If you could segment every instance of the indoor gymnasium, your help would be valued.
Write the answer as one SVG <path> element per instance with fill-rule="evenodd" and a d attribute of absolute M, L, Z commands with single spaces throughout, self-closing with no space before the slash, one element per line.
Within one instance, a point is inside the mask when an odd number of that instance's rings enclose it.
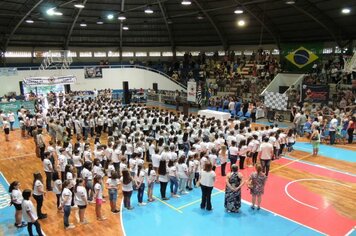
<path fill-rule="evenodd" d="M 35 235 L 182 236 L 226 235 L 305 236 L 321 235 L 342 236 L 356 236 L 356 1 L 349 0 L 78 0 L 0 0 L 0 235 L 9 236 Z"/>

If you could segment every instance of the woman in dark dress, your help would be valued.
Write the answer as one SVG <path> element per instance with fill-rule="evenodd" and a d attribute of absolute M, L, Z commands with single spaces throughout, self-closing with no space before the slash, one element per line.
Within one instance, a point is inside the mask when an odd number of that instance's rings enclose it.
<path fill-rule="evenodd" d="M 231 171 L 227 176 L 226 182 L 225 199 L 225 207 L 226 211 L 236 213 L 238 213 L 241 206 L 241 188 L 244 184 L 244 182 L 242 174 L 238 172 L 238 167 L 234 163 L 231 168 L 232 173 Z"/>

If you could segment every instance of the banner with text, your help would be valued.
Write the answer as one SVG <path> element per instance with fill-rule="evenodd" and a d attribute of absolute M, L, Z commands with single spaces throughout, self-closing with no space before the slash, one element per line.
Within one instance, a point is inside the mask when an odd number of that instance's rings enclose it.
<path fill-rule="evenodd" d="M 329 86 L 327 85 L 303 85 L 302 88 L 302 96 L 303 102 L 323 103 L 328 103 L 329 97 Z"/>
<path fill-rule="evenodd" d="M 194 81 L 188 81 L 187 86 L 187 101 L 192 102 L 196 102 L 197 86 L 196 82 Z"/>

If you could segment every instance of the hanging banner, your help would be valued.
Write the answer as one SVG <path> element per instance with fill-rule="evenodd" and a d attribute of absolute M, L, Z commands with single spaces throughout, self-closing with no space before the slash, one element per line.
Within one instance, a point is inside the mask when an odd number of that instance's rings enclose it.
<path fill-rule="evenodd" d="M 27 86 L 37 87 L 42 86 L 62 85 L 69 84 L 74 84 L 76 81 L 76 77 L 72 75 L 67 75 L 69 76 L 62 76 L 42 77 L 33 77 L 25 78 L 23 81 L 24 85 Z"/>
<path fill-rule="evenodd" d="M 84 75 L 85 79 L 95 79 L 102 78 L 102 68 L 97 66 L 92 66 L 94 67 L 84 67 Z"/>
<path fill-rule="evenodd" d="M 322 103 L 326 104 L 329 100 L 329 86 L 327 85 L 303 85 L 302 88 L 302 98 L 303 102 Z"/>
<path fill-rule="evenodd" d="M 289 97 L 285 94 L 276 93 L 272 92 L 265 92 L 264 97 L 264 103 L 267 108 L 269 108 L 279 110 L 287 110 L 288 98 Z"/>
<path fill-rule="evenodd" d="M 197 86 L 195 81 L 188 81 L 187 86 L 187 101 L 192 102 L 196 102 Z"/>
<path fill-rule="evenodd" d="M 323 47 L 323 44 L 319 43 L 305 43 L 301 44 L 298 43 L 294 44 L 281 44 L 281 62 L 283 67 L 286 71 L 295 72 L 307 72 L 311 71 L 314 64 L 319 62 L 321 59 Z"/>

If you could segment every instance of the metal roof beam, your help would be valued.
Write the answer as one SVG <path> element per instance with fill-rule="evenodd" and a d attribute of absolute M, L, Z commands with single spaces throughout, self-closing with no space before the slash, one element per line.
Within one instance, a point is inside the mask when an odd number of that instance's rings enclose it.
<path fill-rule="evenodd" d="M 202 7 L 198 1 L 199 0 L 193 0 L 194 2 L 205 16 L 209 21 L 215 30 L 220 39 L 221 42 L 223 46 L 224 50 L 228 49 L 228 44 L 227 40 L 223 35 L 221 31 L 218 27 L 214 20 L 213 19 L 206 10 Z"/>
<path fill-rule="evenodd" d="M 158 0 L 158 4 L 161 12 L 162 14 L 163 19 L 164 19 L 168 34 L 172 49 L 172 51 L 175 51 L 175 45 L 173 37 L 171 28 L 168 23 L 167 19 L 166 10 L 164 6 L 164 3 L 159 0 Z"/>
<path fill-rule="evenodd" d="M 69 46 L 70 39 L 72 35 L 75 25 L 76 24 L 79 17 L 83 9 L 84 8 L 80 8 L 77 13 L 70 27 L 65 40 L 64 45 L 64 49 L 67 50 Z M 87 2 L 87 0 L 84 0 L 83 4 L 85 5 Z"/>
<path fill-rule="evenodd" d="M 342 45 L 341 33 L 347 36 L 348 38 L 347 31 L 343 30 L 343 28 L 323 12 L 314 4 L 308 0 L 300 0 L 296 4 L 290 5 L 293 7 L 316 22 L 328 32 L 333 40 L 340 46 Z"/>
<path fill-rule="evenodd" d="M 278 29 L 270 19 L 264 13 L 262 9 L 257 6 L 251 6 L 251 8 L 246 4 L 237 0 L 233 0 L 236 4 L 240 6 L 254 18 L 262 25 L 263 29 L 264 29 L 271 35 L 277 46 L 280 50 L 280 34 Z M 259 16 L 263 16 L 264 15 L 263 19 Z M 267 24 L 268 22 L 268 26 Z"/>
<path fill-rule="evenodd" d="M 17 30 L 26 18 L 41 4 L 44 0 L 38 0 L 38 2 L 24 15 L 11 31 L 4 44 L 4 49 L 5 51 L 9 44 L 9 43 L 11 40 L 11 39 Z"/>

